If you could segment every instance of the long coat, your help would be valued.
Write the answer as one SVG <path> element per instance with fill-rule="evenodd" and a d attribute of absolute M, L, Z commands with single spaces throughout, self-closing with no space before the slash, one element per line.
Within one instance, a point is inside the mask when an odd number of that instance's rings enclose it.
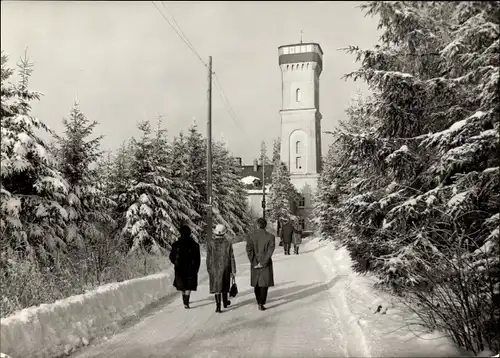
<path fill-rule="evenodd" d="M 236 274 L 236 264 L 232 244 L 224 237 L 217 237 L 217 236 L 207 243 L 207 260 L 206 258 L 207 269 L 209 276 L 209 283 L 210 293 L 218 293 L 229 292 L 231 281 L 231 273 Z"/>
<path fill-rule="evenodd" d="M 302 242 L 302 233 L 299 231 L 294 231 L 292 239 L 292 243 L 295 245 L 300 245 Z"/>
<path fill-rule="evenodd" d="M 286 243 L 291 243 L 292 241 L 292 237 L 294 230 L 293 226 L 291 222 L 287 222 L 282 226 L 281 231 L 280 237 L 283 242 Z"/>
<path fill-rule="evenodd" d="M 251 267 L 251 286 L 254 287 L 258 286 L 261 287 L 269 287 L 274 286 L 274 280 L 272 256 L 275 248 L 275 237 L 264 229 L 258 229 L 247 238 L 246 250 Z M 253 268 L 259 263 L 264 267 L 262 268 Z"/>
<path fill-rule="evenodd" d="M 173 284 L 179 291 L 184 291 L 189 290 L 196 291 L 198 283 L 198 274 L 201 262 L 200 253 L 200 246 L 191 237 L 181 238 L 172 244 L 172 249 L 169 256 L 170 261 L 174 264 L 174 268 L 175 276 Z"/>

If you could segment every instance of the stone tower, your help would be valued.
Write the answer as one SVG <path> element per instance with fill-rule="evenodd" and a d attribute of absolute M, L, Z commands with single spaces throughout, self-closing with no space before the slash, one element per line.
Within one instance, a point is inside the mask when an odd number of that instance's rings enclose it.
<path fill-rule="evenodd" d="M 281 159 L 287 166 L 291 174 L 291 181 L 297 189 L 303 196 L 303 200 L 299 204 L 298 213 L 304 220 L 303 226 L 306 231 L 310 231 L 311 227 L 309 219 L 312 209 L 312 195 L 316 189 L 321 166 L 321 121 L 322 117 L 319 106 L 319 78 L 322 71 L 322 63 L 323 51 L 318 43 L 302 43 L 298 44 L 279 46 L 279 64 L 282 75 L 282 108 L 280 112 L 281 118 Z"/>

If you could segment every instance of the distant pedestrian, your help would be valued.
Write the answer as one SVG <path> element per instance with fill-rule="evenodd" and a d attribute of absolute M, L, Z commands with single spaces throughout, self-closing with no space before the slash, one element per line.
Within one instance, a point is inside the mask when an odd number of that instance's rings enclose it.
<path fill-rule="evenodd" d="M 293 222 L 294 230 L 292 236 L 292 242 L 294 246 L 294 252 L 297 256 L 299 253 L 299 247 L 302 242 L 302 234 L 303 232 L 301 224 L 298 217 L 294 215 Z"/>
<path fill-rule="evenodd" d="M 216 312 L 221 313 L 221 300 L 223 303 L 225 309 L 232 303 L 228 299 L 228 293 L 230 289 L 231 280 L 236 275 L 236 264 L 232 245 L 230 241 L 225 237 L 227 230 L 224 225 L 218 224 L 213 233 L 215 237 L 207 243 L 207 257 L 206 261 L 209 278 L 210 293 L 215 294 L 216 308 Z"/>
<path fill-rule="evenodd" d="M 179 228 L 180 236 L 178 240 L 172 244 L 172 248 L 169 257 L 170 260 L 174 266 L 175 277 L 174 280 L 173 285 L 177 290 L 182 292 L 183 303 L 186 309 L 190 309 L 189 302 L 191 291 L 196 291 L 198 283 L 198 274 L 200 266 L 200 246 L 192 237 L 190 227 L 183 225 Z"/>
<path fill-rule="evenodd" d="M 283 242 L 284 250 L 284 254 L 286 255 L 290 255 L 290 251 L 294 229 L 292 224 L 288 218 L 284 218 L 283 223 L 281 229 L 280 237 Z"/>
<path fill-rule="evenodd" d="M 254 287 L 254 291 L 259 310 L 265 310 L 268 288 L 274 286 L 273 266 L 272 257 L 275 247 L 275 236 L 266 231 L 267 221 L 260 217 L 257 221 L 258 229 L 247 238 L 246 250 L 251 267 L 251 286 Z"/>

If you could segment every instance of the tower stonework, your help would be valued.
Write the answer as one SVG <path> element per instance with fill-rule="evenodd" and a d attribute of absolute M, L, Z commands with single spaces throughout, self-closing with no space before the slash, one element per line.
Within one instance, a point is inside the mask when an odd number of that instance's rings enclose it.
<path fill-rule="evenodd" d="M 304 231 L 311 231 L 311 224 L 309 220 L 311 215 L 313 194 L 316 190 L 321 166 L 321 122 L 322 116 L 320 112 L 319 97 L 319 78 L 322 71 L 323 60 L 323 51 L 318 43 L 301 43 L 299 44 L 286 45 L 278 47 L 279 55 L 279 64 L 282 75 L 282 107 L 280 111 L 281 119 L 281 159 L 290 171 L 292 183 L 303 196 L 303 200 L 297 209 L 297 214 L 304 219 Z"/>

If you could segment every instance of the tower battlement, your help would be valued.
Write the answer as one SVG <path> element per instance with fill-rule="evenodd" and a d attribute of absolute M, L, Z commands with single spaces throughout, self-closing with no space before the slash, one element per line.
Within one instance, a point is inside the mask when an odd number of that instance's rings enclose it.
<path fill-rule="evenodd" d="M 283 69 L 283 65 L 286 65 L 302 63 L 307 63 L 312 62 L 317 64 L 316 68 L 317 68 L 319 75 L 322 71 L 323 63 L 323 51 L 320 45 L 316 43 L 301 43 L 297 44 L 285 45 L 278 47 L 279 63 L 280 67 Z"/>

